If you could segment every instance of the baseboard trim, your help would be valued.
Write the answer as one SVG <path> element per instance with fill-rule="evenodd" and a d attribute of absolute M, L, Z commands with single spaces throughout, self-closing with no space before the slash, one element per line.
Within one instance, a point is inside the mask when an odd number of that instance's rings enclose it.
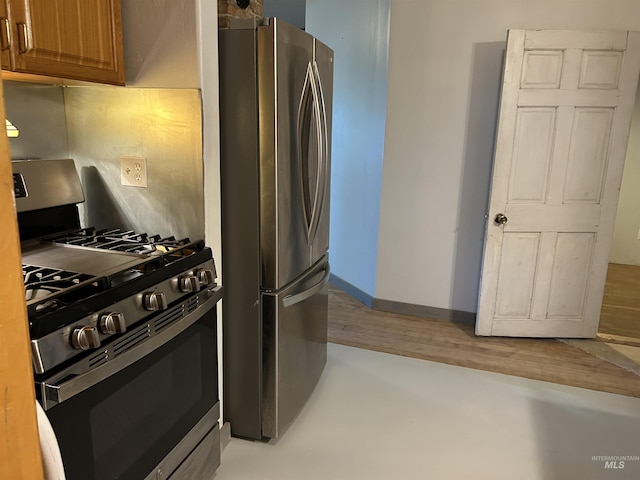
<path fill-rule="evenodd" d="M 374 298 L 370 295 L 330 272 L 329 282 L 336 287 L 370 308 L 372 308 Z"/>
<path fill-rule="evenodd" d="M 432 319 L 449 321 L 457 323 L 461 323 L 475 325 L 476 319 L 476 314 L 472 312 L 461 311 L 407 303 L 374 298 L 371 309 L 391 313 L 404 314 Z"/>
<path fill-rule="evenodd" d="M 433 319 L 475 325 L 476 319 L 476 314 L 472 312 L 461 311 L 401 302 L 375 298 L 346 281 L 331 273 L 329 281 L 332 285 L 346 293 L 369 308 L 373 310 L 399 314 L 403 314 Z"/>
<path fill-rule="evenodd" d="M 224 422 L 220 429 L 220 454 L 226 448 L 230 441 L 231 437 L 231 430 L 229 422 Z"/>

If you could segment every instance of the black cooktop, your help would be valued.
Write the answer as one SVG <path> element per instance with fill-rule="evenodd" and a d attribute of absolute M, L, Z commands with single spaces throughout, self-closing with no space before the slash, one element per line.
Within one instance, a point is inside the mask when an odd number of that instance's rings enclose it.
<path fill-rule="evenodd" d="M 64 326 L 72 319 L 81 318 L 124 298 L 195 267 L 212 258 L 212 253 L 202 240 L 191 242 L 187 239 L 163 239 L 125 231 L 127 238 L 114 242 L 113 229 L 110 235 L 90 229 L 83 229 L 42 239 L 23 247 L 22 264 L 30 331 L 32 338 L 43 336 Z M 144 238 L 151 241 L 140 242 Z"/>

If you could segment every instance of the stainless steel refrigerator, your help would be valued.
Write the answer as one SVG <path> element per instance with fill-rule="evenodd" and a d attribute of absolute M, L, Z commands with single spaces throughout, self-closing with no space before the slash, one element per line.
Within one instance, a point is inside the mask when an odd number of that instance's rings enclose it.
<path fill-rule="evenodd" d="M 249 438 L 279 437 L 293 421 L 312 393 L 323 371 L 327 356 L 327 300 L 329 229 L 329 200 L 333 51 L 309 34 L 279 19 L 270 18 L 260 21 L 237 21 L 219 34 L 220 76 L 222 222 L 222 271 L 225 294 L 223 305 L 223 420 L 230 422 L 232 435 Z"/>

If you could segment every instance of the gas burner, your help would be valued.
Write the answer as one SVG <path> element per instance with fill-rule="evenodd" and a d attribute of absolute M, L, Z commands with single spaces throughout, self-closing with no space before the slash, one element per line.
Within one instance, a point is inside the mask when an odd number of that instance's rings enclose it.
<path fill-rule="evenodd" d="M 29 312 L 40 313 L 51 311 L 63 307 L 66 302 L 53 298 L 65 292 L 73 292 L 82 290 L 82 297 L 105 289 L 104 282 L 94 276 L 60 269 L 23 264 L 22 268 L 26 300 Z"/>
<path fill-rule="evenodd" d="M 28 265 L 22 265 L 24 285 L 26 292 L 26 299 L 29 300 L 46 296 L 43 292 L 47 292 L 51 293 L 60 291 L 95 278 L 89 275 L 57 269 Z"/>
<path fill-rule="evenodd" d="M 97 230 L 93 227 L 89 227 L 70 232 L 44 237 L 41 241 L 70 245 L 140 254 L 155 255 L 161 255 L 191 243 L 188 238 L 178 240 L 172 236 L 163 238 L 159 235 L 148 235 L 144 233 L 139 234 L 132 231 L 124 231 L 119 229 L 107 230 Z"/>

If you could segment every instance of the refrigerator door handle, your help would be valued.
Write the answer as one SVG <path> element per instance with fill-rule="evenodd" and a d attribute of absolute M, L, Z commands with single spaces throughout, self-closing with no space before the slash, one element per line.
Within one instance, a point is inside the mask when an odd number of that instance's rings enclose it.
<path fill-rule="evenodd" d="M 314 240 L 319 227 L 327 189 L 328 150 L 328 133 L 325 103 L 320 74 L 319 74 L 317 62 L 314 60 L 312 66 L 312 87 L 314 110 L 317 128 L 317 142 L 318 162 L 315 197 L 313 207 L 309 236 L 310 243 Z"/>
<path fill-rule="evenodd" d="M 309 181 L 305 174 L 308 169 L 308 145 L 311 129 L 311 111 L 313 103 L 313 94 L 312 90 L 313 80 L 313 71 L 311 66 L 311 62 L 309 62 L 307 69 L 298 107 L 297 130 L 297 143 L 298 159 L 300 166 L 300 173 L 302 209 L 304 216 L 304 220 L 307 239 L 309 241 L 314 207 L 311 203 L 311 195 Z"/>
<path fill-rule="evenodd" d="M 300 163 L 300 178 L 302 189 L 303 212 L 305 217 L 305 225 L 308 244 L 312 243 L 316 235 L 319 226 L 321 213 L 324 207 L 324 198 L 326 194 L 326 188 L 328 163 L 327 159 L 328 153 L 328 135 L 325 103 L 317 63 L 313 61 L 308 63 L 306 75 L 301 95 L 298 111 L 298 155 Z M 315 189 L 313 193 L 308 173 L 310 160 L 308 149 L 311 133 L 311 122 L 315 123 L 315 141 L 317 149 L 317 167 L 315 173 Z"/>
<path fill-rule="evenodd" d="M 330 271 L 329 264 L 327 263 L 323 266 L 324 274 L 318 283 L 308 289 L 296 294 L 292 295 L 288 295 L 283 298 L 283 306 L 286 308 L 292 306 L 305 300 L 322 290 L 327 282 L 329 277 Z"/>

